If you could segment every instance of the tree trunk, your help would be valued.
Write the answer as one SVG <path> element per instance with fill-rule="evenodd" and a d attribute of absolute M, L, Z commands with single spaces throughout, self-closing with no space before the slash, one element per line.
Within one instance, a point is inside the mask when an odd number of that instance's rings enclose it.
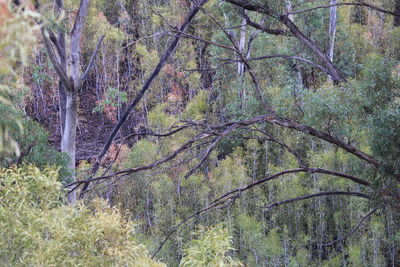
<path fill-rule="evenodd" d="M 301 112 L 303 109 L 302 91 L 304 87 L 303 77 L 303 73 L 301 67 L 297 64 L 295 64 L 293 68 L 295 73 L 296 83 L 293 90 L 294 96 L 296 99 L 296 105 L 299 109 Z M 285 8 L 287 13 L 291 13 L 292 11 L 292 5 L 290 0 L 285 0 Z M 294 16 L 291 14 L 289 14 L 288 18 L 292 21 L 294 22 Z"/>
<path fill-rule="evenodd" d="M 66 105 L 66 99 L 67 99 L 65 86 L 64 85 L 61 80 L 60 78 L 58 83 L 59 99 L 59 103 L 60 125 L 60 134 L 62 137 L 64 130 L 65 123 Z M 66 74 L 67 72 L 67 63 L 66 46 L 65 33 L 61 32 L 58 35 L 57 41 L 59 49 L 58 50 L 60 65 L 62 69 Z M 64 8 L 63 0 L 56 0 L 55 3 L 55 12 L 59 17 Z"/>
<path fill-rule="evenodd" d="M 68 91 L 66 94 L 66 103 L 65 124 L 64 131 L 62 136 L 61 147 L 62 152 L 66 153 L 69 157 L 69 162 L 68 166 L 71 171 L 73 171 L 73 177 L 75 180 L 75 162 L 76 140 L 76 133 L 77 111 L 77 98 L 75 93 Z M 76 199 L 76 192 L 74 191 L 68 195 L 69 203 L 75 203 Z"/>
<path fill-rule="evenodd" d="M 334 52 L 335 41 L 337 24 L 337 6 L 331 6 L 330 9 L 330 14 L 329 33 L 329 38 L 328 56 L 329 60 L 333 62 Z M 337 0 L 331 0 L 330 3 L 331 5 L 335 5 L 337 4 Z M 332 82 L 332 76 L 328 76 L 328 81 Z"/>
<path fill-rule="evenodd" d="M 81 71 L 80 60 L 81 42 L 81 37 L 89 8 L 90 0 L 81 0 L 79 9 L 71 35 L 68 59 L 68 77 L 72 83 L 72 88 L 66 91 L 66 104 L 65 125 L 62 138 L 61 150 L 69 156 L 69 167 L 72 172 L 72 178 L 76 180 L 75 169 L 76 134 L 77 116 L 77 95 L 80 88 Z M 76 192 L 74 191 L 68 195 L 69 202 L 72 204 L 76 202 Z"/>
<path fill-rule="evenodd" d="M 239 46 L 239 50 L 242 54 L 244 52 L 246 40 L 246 19 L 243 19 L 242 22 L 240 34 Z M 245 67 L 243 62 L 238 62 L 238 75 L 241 76 L 244 74 L 244 67 Z"/>

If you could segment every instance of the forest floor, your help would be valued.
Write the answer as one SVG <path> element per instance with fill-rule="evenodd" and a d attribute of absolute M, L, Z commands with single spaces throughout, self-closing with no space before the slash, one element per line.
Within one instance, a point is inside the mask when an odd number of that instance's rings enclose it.
<path fill-rule="evenodd" d="M 77 165 L 81 160 L 89 161 L 97 155 L 114 127 L 115 122 L 108 119 L 104 112 L 92 112 L 96 108 L 98 97 L 95 90 L 89 88 L 81 90 L 79 94 L 78 122 L 77 127 L 76 161 Z M 61 142 L 58 95 L 57 89 L 52 86 L 35 86 L 31 88 L 32 94 L 26 103 L 25 109 L 28 115 L 43 126 L 49 132 L 49 143 L 60 152 Z M 126 126 L 117 138 L 123 136 L 127 131 Z M 129 125 L 132 125 L 133 121 L 131 118 Z"/>

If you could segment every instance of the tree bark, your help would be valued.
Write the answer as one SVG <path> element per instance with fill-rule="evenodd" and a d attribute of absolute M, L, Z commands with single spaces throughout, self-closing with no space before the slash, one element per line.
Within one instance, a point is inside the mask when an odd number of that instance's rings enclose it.
<path fill-rule="evenodd" d="M 65 124 L 61 144 L 61 151 L 66 153 L 69 157 L 69 169 L 73 172 L 72 176 L 74 180 L 76 179 L 75 168 L 76 137 L 77 111 L 77 93 L 80 88 L 81 78 L 80 53 L 81 49 L 81 37 L 86 20 L 90 3 L 90 0 L 81 0 L 79 9 L 71 34 L 69 53 L 67 61 L 68 64 L 67 75 L 72 83 L 72 88 L 69 88 L 66 93 L 66 105 Z M 74 191 L 68 195 L 68 199 L 71 204 L 76 203 L 76 192 Z"/>
<path fill-rule="evenodd" d="M 66 102 L 67 100 L 66 89 L 63 83 L 60 78 L 58 83 L 59 101 L 60 126 L 60 134 L 62 137 L 65 127 Z M 59 48 L 58 51 L 61 69 L 66 73 L 67 73 L 67 65 L 66 44 L 65 33 L 61 31 L 58 35 L 57 40 L 54 40 L 59 44 L 57 44 Z M 59 17 L 64 7 L 63 0 L 55 0 L 55 11 Z"/>
<path fill-rule="evenodd" d="M 62 137 L 61 146 L 61 151 L 65 153 L 69 156 L 69 162 L 68 167 L 73 173 L 73 177 L 75 181 L 75 163 L 76 141 L 76 133 L 77 111 L 77 98 L 75 92 L 67 91 L 66 94 L 66 102 L 65 125 Z M 75 191 L 68 194 L 69 203 L 76 203 L 76 193 Z"/>
<path fill-rule="evenodd" d="M 239 43 L 238 47 L 240 52 L 243 53 L 245 48 L 246 38 L 246 20 L 247 19 L 243 18 L 240 32 L 240 36 Z M 245 67 L 243 62 L 239 61 L 238 64 L 238 75 L 241 76 L 245 73 L 244 72 Z"/>
<path fill-rule="evenodd" d="M 337 23 L 337 8 L 336 3 L 337 5 L 337 0 L 331 0 L 330 14 L 329 33 L 329 38 L 328 56 L 329 60 L 333 62 L 334 52 Z M 328 81 L 332 81 L 332 76 L 328 76 Z"/>

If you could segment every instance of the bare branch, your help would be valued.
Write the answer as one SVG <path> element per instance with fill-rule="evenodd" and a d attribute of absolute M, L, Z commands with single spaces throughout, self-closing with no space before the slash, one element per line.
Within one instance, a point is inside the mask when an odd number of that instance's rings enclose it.
<path fill-rule="evenodd" d="M 366 194 L 356 192 L 338 191 L 330 191 L 328 192 L 322 192 L 314 194 L 306 195 L 282 201 L 276 202 L 265 207 L 263 208 L 268 210 L 281 205 L 300 201 L 323 196 L 329 196 L 338 195 L 351 196 L 363 198 L 367 199 L 371 199 L 371 196 L 370 196 Z"/>
<path fill-rule="evenodd" d="M 311 8 L 306 9 L 297 11 L 294 11 L 286 13 L 286 15 L 294 15 L 308 12 L 320 9 L 331 8 L 329 7 L 340 6 L 364 6 L 363 4 L 359 3 L 339 3 L 335 4 L 323 5 L 313 7 Z"/>
<path fill-rule="evenodd" d="M 264 26 L 251 20 L 250 17 L 243 12 L 243 16 L 245 19 L 248 25 L 251 26 L 256 29 L 260 30 L 269 34 L 276 35 L 281 35 L 289 37 L 293 37 L 293 35 L 289 32 L 285 30 L 277 29 L 271 29 Z"/>
<path fill-rule="evenodd" d="M 319 69 L 328 74 L 330 74 L 329 70 L 328 70 L 324 67 L 310 60 L 298 56 L 294 56 L 278 54 L 276 55 L 263 56 L 251 58 L 246 59 L 249 61 L 257 61 L 267 59 L 280 58 L 296 60 L 304 62 L 313 66 Z M 238 62 L 241 60 L 226 59 L 222 59 L 220 60 L 224 60 L 228 63 L 227 64 Z"/>
<path fill-rule="evenodd" d="M 67 74 L 65 73 L 58 60 L 55 54 L 50 41 L 47 35 L 46 34 L 44 27 L 41 28 L 41 33 L 44 41 L 47 53 L 57 73 L 65 87 L 66 88 L 71 91 L 73 90 L 73 86 L 68 78 Z"/>
<path fill-rule="evenodd" d="M 306 125 L 303 125 L 294 121 L 285 118 L 281 118 L 277 116 L 269 116 L 271 117 L 266 117 L 267 121 L 271 123 L 279 125 L 286 128 L 294 129 L 301 132 L 317 137 L 320 139 L 324 140 L 341 148 L 352 154 L 376 167 L 378 167 L 380 164 L 376 159 L 369 155 L 342 141 L 336 137 L 330 135 L 326 133 Z"/>
<path fill-rule="evenodd" d="M 252 186 L 247 186 L 247 189 L 244 188 L 239 190 L 234 190 L 225 194 L 214 201 L 206 207 L 202 209 L 197 211 L 172 228 L 167 235 L 163 240 L 157 249 L 153 254 L 152 257 L 155 257 L 174 233 L 178 231 L 181 227 L 187 225 L 189 221 L 198 216 L 205 213 L 209 212 L 218 208 L 226 208 L 226 207 L 230 208 L 234 203 L 236 199 L 240 197 L 242 192 L 249 189 L 254 186 L 261 183 L 256 183 Z M 327 192 L 330 193 L 338 193 L 343 195 L 356 194 L 356 196 L 369 198 L 369 196 L 360 193 L 344 192 Z M 285 172 L 289 174 L 289 171 Z M 238 193 L 234 195 L 233 193 Z"/>
<path fill-rule="evenodd" d="M 357 231 L 362 225 L 366 219 L 367 219 L 375 213 L 379 208 L 375 208 L 363 217 L 353 229 L 348 233 L 342 237 L 332 241 L 328 243 L 323 244 L 319 244 L 322 246 L 330 246 L 338 242 L 343 241 L 347 239 Z"/>
<path fill-rule="evenodd" d="M 241 121 L 235 122 L 231 122 L 219 125 L 213 126 L 214 129 L 223 128 L 227 127 L 233 124 L 250 125 L 266 122 L 273 124 L 279 125 L 279 126 L 295 130 L 318 138 L 328 142 L 337 146 L 341 148 L 363 160 L 376 167 L 380 167 L 380 163 L 374 158 L 366 153 L 361 151 L 349 144 L 343 141 L 336 137 L 332 136 L 329 134 L 318 130 L 310 126 L 301 124 L 295 121 L 286 118 L 282 118 L 278 116 L 273 114 L 274 115 L 264 115 L 258 116 L 248 120 Z"/>
<path fill-rule="evenodd" d="M 83 184 L 87 187 L 91 182 L 103 180 L 111 178 L 119 175 L 126 174 L 130 174 L 135 173 L 140 171 L 152 169 L 172 160 L 174 158 L 188 149 L 196 142 L 207 138 L 213 135 L 205 133 L 197 136 L 193 138 L 167 156 L 155 161 L 151 164 L 137 167 L 133 168 L 130 168 L 115 172 L 111 174 L 93 178 L 82 180 L 76 181 L 64 187 L 69 187 L 78 184 Z M 81 195 L 85 194 L 81 191 Z"/>
<path fill-rule="evenodd" d="M 195 40 L 212 45 L 218 47 L 222 48 L 236 52 L 237 51 L 236 48 L 225 45 L 208 40 L 204 39 L 200 37 L 183 32 L 176 30 L 170 32 L 176 33 L 181 35 L 181 37 Z M 174 36 L 176 36 L 175 34 Z M 167 33 L 168 35 L 168 32 Z"/>
<path fill-rule="evenodd" d="M 287 174 L 299 173 L 303 172 L 304 173 L 315 173 L 326 174 L 343 178 L 347 179 L 359 184 L 364 185 L 371 188 L 371 184 L 367 181 L 357 177 L 350 175 L 334 171 L 327 170 L 319 168 L 300 168 L 296 169 L 287 170 L 283 171 L 259 180 L 247 185 L 230 191 L 219 197 L 214 201 L 218 201 L 227 197 L 235 193 L 240 193 L 248 190 L 254 187 L 272 180 Z"/>
<path fill-rule="evenodd" d="M 370 8 L 383 13 L 389 14 L 395 16 L 400 16 L 400 14 L 390 11 L 386 10 L 371 4 L 367 3 L 364 1 L 358 0 L 354 0 L 360 3 L 362 5 Z"/>
<path fill-rule="evenodd" d="M 338 82 L 347 80 L 342 74 L 325 54 L 319 46 L 311 39 L 304 34 L 297 26 L 293 21 L 289 19 L 289 15 L 279 15 L 275 12 L 271 10 L 266 6 L 262 6 L 258 4 L 254 3 L 250 3 L 250 1 L 228 0 L 224 1 L 231 4 L 242 8 L 246 10 L 258 12 L 272 17 L 276 19 L 286 26 L 290 31 L 300 42 L 311 50 L 314 54 L 325 66 L 334 80 Z"/>
<path fill-rule="evenodd" d="M 199 169 L 206 159 L 208 158 L 212 151 L 216 146 L 221 139 L 228 134 L 238 127 L 237 125 L 233 125 L 229 127 L 220 134 L 217 135 L 219 136 L 215 138 L 212 143 L 206 150 L 202 158 L 198 164 L 185 175 L 185 179 L 189 178 L 197 169 Z"/>
<path fill-rule="evenodd" d="M 239 57 L 240 59 L 244 64 L 255 86 L 255 91 L 261 103 L 264 107 L 267 112 L 271 114 L 275 113 L 270 105 L 265 99 L 261 91 L 261 88 L 259 84 L 258 79 L 247 60 L 246 59 L 246 55 L 243 54 L 240 50 L 232 36 L 215 17 L 210 14 L 205 8 L 201 8 L 202 12 L 206 14 L 207 16 L 213 20 L 226 36 L 231 43 L 234 47 L 235 48 L 235 52 Z"/>
<path fill-rule="evenodd" d="M 363 1 L 355 0 L 356 1 L 359 3 L 341 3 L 326 5 L 322 5 L 306 9 L 297 11 L 289 12 L 285 15 L 287 15 L 291 14 L 292 15 L 304 13 L 312 11 L 319 9 L 323 9 L 328 8 L 335 6 L 361 6 L 370 8 L 377 11 L 395 16 L 400 16 L 400 14 L 398 14 L 392 11 L 386 10 L 374 5 L 367 3 Z"/>
<path fill-rule="evenodd" d="M 53 32 L 49 29 L 48 28 L 49 37 L 51 41 L 52 41 L 56 48 L 57 52 L 60 57 L 63 55 L 63 51 L 62 47 L 61 47 L 58 39 Z"/>
<path fill-rule="evenodd" d="M 106 142 L 98 156 L 92 170 L 92 175 L 96 173 L 104 156 L 110 147 L 113 140 L 121 127 L 124 123 L 128 117 L 130 113 L 136 106 L 150 87 L 153 81 L 158 75 L 164 65 L 169 58 L 174 52 L 179 42 L 180 36 L 182 35 L 178 34 L 170 45 L 166 50 L 163 56 L 145 83 L 142 88 L 136 96 L 125 111 L 118 123 L 114 128 L 112 132 L 106 141 Z M 180 32 L 184 32 L 197 14 L 199 10 L 197 6 L 193 8 L 180 28 Z M 200 0 L 199 6 L 206 4 L 209 0 Z M 81 195 L 87 189 L 88 183 L 84 185 Z"/>
<path fill-rule="evenodd" d="M 284 149 L 285 149 L 291 154 L 295 157 L 298 162 L 299 166 L 302 168 L 307 168 L 307 164 L 301 156 L 293 149 L 285 143 L 272 136 L 272 135 L 265 131 L 258 128 L 259 127 L 254 126 L 256 130 L 268 137 L 264 140 L 270 141 L 279 145 Z"/>
<path fill-rule="evenodd" d="M 105 35 L 102 35 L 98 41 L 96 45 L 95 49 L 94 49 L 88 64 L 84 72 L 81 76 L 78 83 L 80 87 L 85 79 L 86 79 L 91 69 L 92 68 L 96 57 L 101 44 L 105 37 Z"/>

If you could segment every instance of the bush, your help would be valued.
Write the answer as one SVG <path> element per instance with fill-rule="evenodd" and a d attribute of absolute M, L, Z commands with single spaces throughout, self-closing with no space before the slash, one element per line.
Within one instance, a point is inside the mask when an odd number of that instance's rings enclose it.
<path fill-rule="evenodd" d="M 166 266 L 150 258 L 146 249 L 135 241 L 133 224 L 127 221 L 124 215 L 114 208 L 110 208 L 103 200 L 94 200 L 88 205 L 80 203 L 76 206 L 63 206 L 63 193 L 58 178 L 58 170 L 53 168 L 42 171 L 32 166 L 21 168 L 4 169 L 0 171 L 0 226 L 2 238 L 0 240 L 0 265 L 5 266 Z"/>
<path fill-rule="evenodd" d="M 181 261 L 180 266 L 203 267 L 208 266 L 219 267 L 228 266 L 232 267 L 237 266 L 243 266 L 240 262 L 229 256 L 228 253 L 234 250 L 232 246 L 232 238 L 228 235 L 228 230 L 221 225 L 218 225 L 212 228 L 200 228 L 197 232 L 198 238 L 193 240 L 190 245 L 190 246 L 185 249 L 185 254 Z"/>

